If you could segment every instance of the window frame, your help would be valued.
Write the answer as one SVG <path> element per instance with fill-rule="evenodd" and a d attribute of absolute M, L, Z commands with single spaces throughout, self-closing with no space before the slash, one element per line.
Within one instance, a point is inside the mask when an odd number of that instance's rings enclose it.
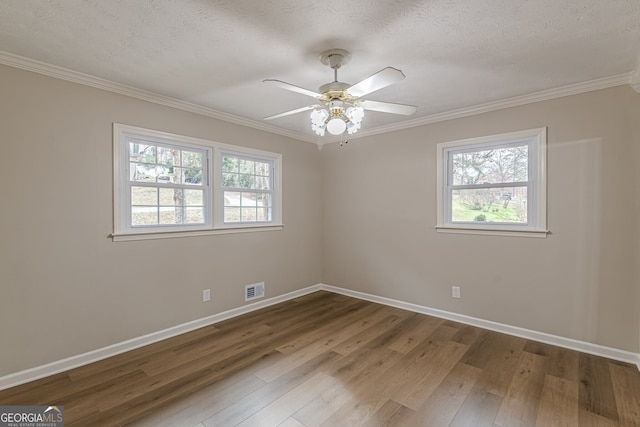
<path fill-rule="evenodd" d="M 156 239 L 230 233 L 279 230 L 283 228 L 281 207 L 282 177 L 282 154 L 275 153 L 159 131 L 115 123 L 113 123 L 113 199 L 114 216 L 112 239 L 118 241 Z M 203 190 L 206 178 L 208 192 L 204 196 L 204 224 L 161 225 L 141 226 L 132 227 L 131 222 L 131 201 L 129 173 L 129 138 L 146 141 L 152 145 L 171 146 L 182 149 L 194 149 L 203 150 L 206 154 L 206 165 L 203 165 Z M 271 221 L 265 222 L 237 223 L 224 224 L 222 220 L 223 190 L 220 184 L 222 153 L 233 153 L 237 155 L 270 162 L 272 169 L 273 192 Z"/>
<path fill-rule="evenodd" d="M 548 234 L 547 225 L 547 200 L 546 169 L 547 137 L 547 127 L 539 128 L 441 143 L 437 144 L 437 221 L 436 228 L 438 232 L 530 237 L 544 237 Z M 518 185 L 528 187 L 527 212 L 527 223 L 490 223 L 466 221 L 454 222 L 452 218 L 452 195 L 455 188 L 467 186 L 454 186 L 451 181 L 452 175 L 452 155 L 464 152 L 474 152 L 505 147 L 523 145 L 525 142 L 528 147 L 528 180 Z M 508 185 L 501 183 L 497 184 L 480 184 L 469 188 L 492 188 L 507 187 Z"/>
<path fill-rule="evenodd" d="M 216 162 L 219 166 L 218 170 L 216 174 L 217 180 L 216 191 L 220 192 L 219 196 L 221 203 L 217 204 L 216 227 L 220 228 L 247 227 L 263 224 L 271 223 L 276 217 L 277 211 L 276 206 L 278 195 L 276 190 L 281 184 L 276 182 L 276 158 L 270 158 L 263 156 L 252 155 L 234 150 L 220 150 L 218 158 Z M 260 193 L 269 194 L 271 197 L 271 220 L 267 221 L 249 221 L 225 222 L 224 217 L 224 195 L 225 191 L 237 192 Z M 224 187 L 223 170 L 222 164 L 223 158 L 227 156 L 245 160 L 267 163 L 270 165 L 270 190 L 256 189 L 237 187 Z"/>

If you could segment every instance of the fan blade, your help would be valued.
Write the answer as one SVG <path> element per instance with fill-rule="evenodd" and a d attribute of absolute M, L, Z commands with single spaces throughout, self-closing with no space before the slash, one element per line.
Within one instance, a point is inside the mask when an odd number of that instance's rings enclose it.
<path fill-rule="evenodd" d="M 417 111 L 417 107 L 410 105 L 393 103 L 367 100 L 363 100 L 359 102 L 360 106 L 366 110 L 405 115 L 412 115 Z"/>
<path fill-rule="evenodd" d="M 287 83 L 282 81 L 271 79 L 264 79 L 263 82 L 272 84 L 283 89 L 298 93 L 312 97 L 316 98 L 320 98 L 322 95 L 316 92 Z"/>
<path fill-rule="evenodd" d="M 304 107 L 277 114 L 270 116 L 264 118 L 264 120 L 269 120 L 295 114 L 313 109 L 319 107 L 319 105 L 312 105 Z"/>
<path fill-rule="evenodd" d="M 392 67 L 388 67 L 361 81 L 348 88 L 347 92 L 354 97 L 358 98 L 403 80 L 405 76 L 402 71 Z"/>

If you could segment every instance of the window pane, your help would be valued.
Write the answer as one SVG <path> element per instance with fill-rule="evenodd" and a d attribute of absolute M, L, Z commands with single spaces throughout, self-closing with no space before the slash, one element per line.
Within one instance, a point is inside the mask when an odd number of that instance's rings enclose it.
<path fill-rule="evenodd" d="M 202 153 L 193 152 L 187 151 L 182 151 L 182 166 L 184 167 L 198 169 L 203 169 L 203 157 Z"/>
<path fill-rule="evenodd" d="M 232 222 L 239 222 L 240 220 L 240 208 L 238 208 L 232 207 L 234 208 L 225 207 L 224 210 L 224 221 L 225 223 Z"/>
<path fill-rule="evenodd" d="M 238 159 L 234 157 L 230 157 L 224 156 L 222 159 L 222 171 L 225 172 L 238 172 Z"/>
<path fill-rule="evenodd" d="M 136 162 L 151 163 L 156 163 L 156 147 L 152 145 L 140 144 L 141 143 L 130 142 L 129 147 L 130 147 L 129 152 L 130 161 Z"/>
<path fill-rule="evenodd" d="M 188 207 L 190 208 L 186 208 L 186 218 L 185 222 L 191 224 L 195 224 L 204 223 L 204 212 L 202 207 L 194 208 L 196 207 Z"/>
<path fill-rule="evenodd" d="M 204 190 L 194 190 L 188 189 L 184 191 L 185 205 L 190 206 L 204 206 Z"/>
<path fill-rule="evenodd" d="M 264 190 L 270 190 L 270 178 L 266 176 L 257 176 L 254 178 L 255 182 L 254 187 L 255 189 Z"/>
<path fill-rule="evenodd" d="M 520 145 L 520 146 L 485 150 L 481 151 L 457 153 L 452 153 L 452 171 L 453 185 L 467 185 L 493 183 L 525 182 L 528 178 L 528 145 Z"/>
<path fill-rule="evenodd" d="M 133 186 L 135 187 L 131 187 L 131 205 L 157 205 L 158 201 L 158 192 L 157 188 L 149 187 L 137 187 Z"/>
<path fill-rule="evenodd" d="M 160 214 L 159 219 L 159 223 L 167 225 L 180 224 L 182 223 L 182 214 L 183 212 L 181 207 L 159 207 Z"/>
<path fill-rule="evenodd" d="M 157 225 L 158 223 L 158 215 L 157 208 L 153 207 L 142 207 L 132 206 L 132 226 Z"/>
<path fill-rule="evenodd" d="M 202 186 L 202 169 L 183 169 L 183 174 L 182 174 L 185 184 L 198 185 Z"/>
<path fill-rule="evenodd" d="M 527 223 L 527 187 L 506 187 L 502 188 L 452 190 L 452 222 L 460 222 L 515 223 Z"/>
<path fill-rule="evenodd" d="M 232 173 L 223 173 L 223 184 L 222 182 L 223 187 L 238 187 L 239 178 L 238 174 Z"/>
<path fill-rule="evenodd" d="M 184 190 L 179 189 L 167 188 L 160 188 L 159 191 L 160 196 L 159 203 L 162 206 L 169 206 L 180 205 L 180 194 L 178 194 Z"/>
<path fill-rule="evenodd" d="M 168 172 L 170 178 L 169 182 L 177 184 L 181 184 L 183 183 L 184 169 L 183 169 L 179 167 L 172 167 Z"/>
<path fill-rule="evenodd" d="M 260 206 L 267 207 L 271 207 L 271 194 L 267 194 L 259 193 L 257 195 L 257 205 Z"/>
<path fill-rule="evenodd" d="M 240 173 L 249 174 L 255 174 L 255 162 L 250 160 L 240 159 L 239 160 L 239 171 Z"/>
<path fill-rule="evenodd" d="M 269 163 L 261 162 L 255 162 L 255 166 L 256 170 L 255 174 L 258 175 L 265 176 L 269 176 L 270 174 L 270 165 Z"/>
<path fill-rule="evenodd" d="M 130 181 L 147 182 L 155 182 L 157 173 L 155 165 L 136 163 L 131 162 L 130 165 Z"/>
<path fill-rule="evenodd" d="M 172 168 L 164 166 L 158 166 L 156 167 L 157 175 L 157 182 L 166 183 L 170 182 L 174 182 L 172 178 L 174 168 Z"/>
<path fill-rule="evenodd" d="M 241 214 L 241 220 L 244 222 L 255 222 L 256 220 L 257 213 L 255 208 L 242 208 Z"/>
<path fill-rule="evenodd" d="M 257 211 L 257 221 L 270 221 L 271 219 L 271 209 L 269 208 L 258 208 Z"/>
<path fill-rule="evenodd" d="M 224 194 L 224 206 L 240 206 L 240 192 L 231 192 L 225 191 Z"/>
<path fill-rule="evenodd" d="M 158 160 L 157 163 L 163 165 L 171 166 L 180 164 L 180 150 L 176 149 L 172 149 L 163 147 L 158 147 L 157 149 L 158 157 L 157 155 Z"/>
<path fill-rule="evenodd" d="M 253 183 L 253 176 L 251 175 L 245 174 L 241 174 L 237 176 L 239 180 L 238 179 L 237 187 L 241 188 L 252 189 L 254 188 Z"/>
<path fill-rule="evenodd" d="M 247 193 L 243 192 L 241 196 L 241 206 L 246 207 L 244 206 L 256 207 L 257 204 L 256 195 L 255 193 Z"/>

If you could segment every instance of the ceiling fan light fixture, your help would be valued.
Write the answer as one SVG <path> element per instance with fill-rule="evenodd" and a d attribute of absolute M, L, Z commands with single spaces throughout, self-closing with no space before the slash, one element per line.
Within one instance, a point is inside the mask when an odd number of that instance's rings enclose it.
<path fill-rule="evenodd" d="M 362 120 L 364 117 L 364 109 L 359 106 L 355 106 L 347 109 L 346 114 L 349 120 L 347 123 L 347 132 L 350 134 L 354 134 L 360 129 Z"/>
<path fill-rule="evenodd" d="M 326 128 L 327 119 L 329 118 L 329 114 L 326 110 L 322 109 L 315 109 L 310 114 L 312 130 L 319 136 L 324 136 Z"/>
<path fill-rule="evenodd" d="M 347 127 L 347 123 L 341 118 L 334 117 L 327 123 L 326 128 L 331 135 L 339 135 L 343 133 L 346 129 Z"/>
<path fill-rule="evenodd" d="M 346 131 L 350 134 L 354 134 L 360 129 L 365 109 L 388 113 L 407 115 L 415 113 L 417 107 L 409 105 L 367 100 L 362 97 L 400 81 L 406 77 L 401 71 L 392 67 L 387 67 L 353 85 L 338 81 L 337 70 L 351 59 L 350 53 L 341 49 L 331 49 L 322 53 L 321 62 L 334 70 L 334 80 L 321 86 L 318 92 L 302 88 L 279 80 L 265 79 L 264 82 L 273 84 L 284 89 L 314 98 L 317 104 L 304 107 L 265 117 L 265 121 L 283 117 L 304 111 L 313 110 L 310 115 L 312 131 L 319 136 L 324 136 L 326 131 L 335 136 L 341 135 Z"/>

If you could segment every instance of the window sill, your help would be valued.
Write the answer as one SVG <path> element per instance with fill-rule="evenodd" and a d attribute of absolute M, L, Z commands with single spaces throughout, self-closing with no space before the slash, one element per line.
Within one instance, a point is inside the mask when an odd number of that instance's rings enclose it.
<path fill-rule="evenodd" d="M 539 238 L 546 238 L 550 231 L 548 230 L 524 230 L 502 229 L 498 228 L 484 229 L 464 227 L 436 226 L 436 231 L 440 233 L 465 234 L 486 235 L 501 236 L 516 237 Z"/>
<path fill-rule="evenodd" d="M 284 229 L 284 224 L 276 225 L 231 227 L 225 228 L 208 229 L 175 231 L 159 231 L 147 232 L 125 233 L 114 233 L 109 236 L 115 242 L 128 241 L 149 240 L 203 236 L 223 234 L 243 233 L 272 231 L 276 231 Z"/>

